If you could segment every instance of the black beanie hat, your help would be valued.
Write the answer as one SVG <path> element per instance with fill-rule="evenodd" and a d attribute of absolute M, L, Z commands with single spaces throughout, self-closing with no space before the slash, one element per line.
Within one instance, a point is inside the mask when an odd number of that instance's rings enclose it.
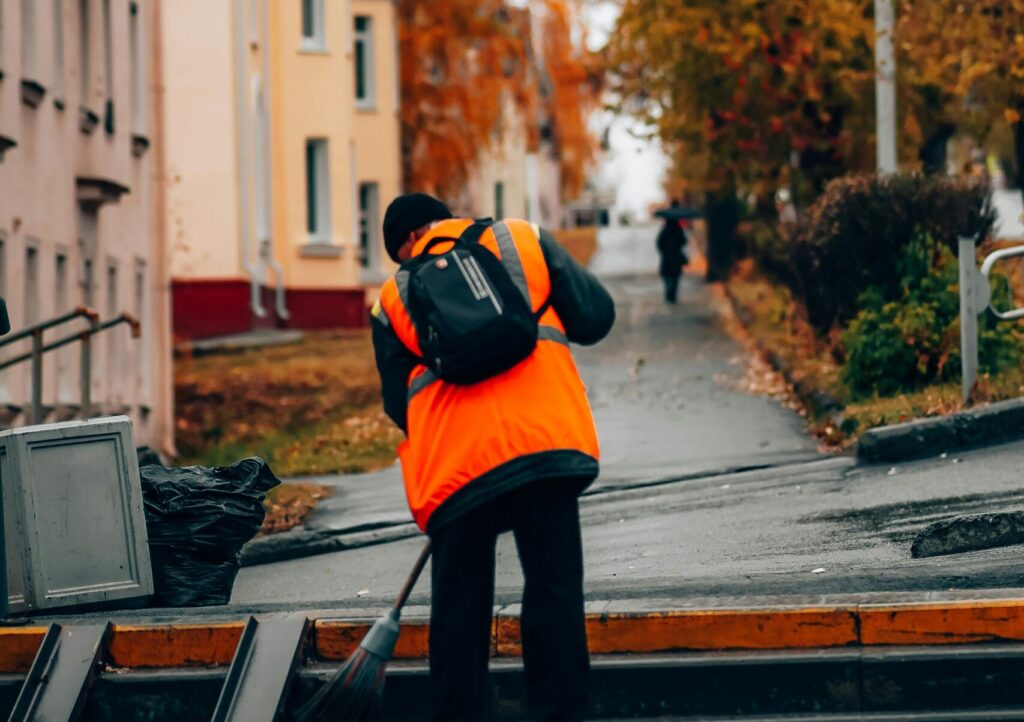
<path fill-rule="evenodd" d="M 383 232 L 385 248 L 392 260 L 399 262 L 397 254 L 411 232 L 434 221 L 452 218 L 452 213 L 444 203 L 429 195 L 422 193 L 410 193 L 399 196 L 392 201 L 386 210 L 383 221 Z"/>

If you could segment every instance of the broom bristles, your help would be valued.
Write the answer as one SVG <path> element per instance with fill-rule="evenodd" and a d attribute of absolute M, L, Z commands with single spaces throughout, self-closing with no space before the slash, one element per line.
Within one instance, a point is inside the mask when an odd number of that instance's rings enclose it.
<path fill-rule="evenodd" d="M 301 706 L 294 715 L 295 722 L 373 722 L 378 719 L 382 705 L 386 667 L 398 635 L 399 610 L 393 609 L 374 624 L 370 631 L 342 666 L 307 703 Z"/>

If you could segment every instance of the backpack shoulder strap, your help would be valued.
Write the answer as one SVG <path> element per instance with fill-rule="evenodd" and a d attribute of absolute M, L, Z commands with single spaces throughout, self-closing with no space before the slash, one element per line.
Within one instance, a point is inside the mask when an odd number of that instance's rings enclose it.
<path fill-rule="evenodd" d="M 492 225 L 491 219 L 477 219 L 470 226 L 465 229 L 457 240 L 462 243 L 470 244 L 478 242 L 480 238 Z"/>

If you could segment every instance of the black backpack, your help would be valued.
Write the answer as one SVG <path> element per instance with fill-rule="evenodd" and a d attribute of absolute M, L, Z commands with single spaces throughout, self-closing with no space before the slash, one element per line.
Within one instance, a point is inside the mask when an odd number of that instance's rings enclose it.
<path fill-rule="evenodd" d="M 408 273 L 408 311 L 415 328 L 422 353 L 422 362 L 444 381 L 462 385 L 473 384 L 508 370 L 530 355 L 537 344 L 539 318 L 548 309 L 548 301 L 535 313 L 525 295 L 515 283 L 502 261 L 477 241 L 490 226 L 489 221 L 476 221 L 457 238 L 441 237 L 432 239 L 420 254 L 403 263 L 399 271 Z M 432 247 L 445 242 L 453 242 L 453 247 L 443 254 L 430 254 Z"/>

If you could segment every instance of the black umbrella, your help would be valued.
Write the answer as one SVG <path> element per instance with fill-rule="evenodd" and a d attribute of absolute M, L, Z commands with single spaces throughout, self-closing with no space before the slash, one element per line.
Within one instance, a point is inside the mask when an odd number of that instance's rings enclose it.
<path fill-rule="evenodd" d="M 676 206 L 662 209 L 655 211 L 654 215 L 661 218 L 676 220 L 690 220 L 702 217 L 702 212 L 698 209 L 686 207 L 680 207 Z"/>

